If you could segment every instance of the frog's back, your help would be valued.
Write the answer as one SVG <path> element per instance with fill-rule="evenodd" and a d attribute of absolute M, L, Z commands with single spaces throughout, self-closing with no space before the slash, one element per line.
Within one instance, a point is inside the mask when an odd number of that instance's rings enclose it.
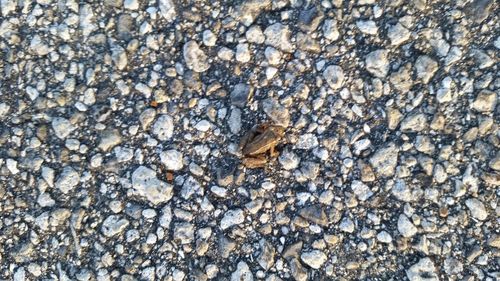
<path fill-rule="evenodd" d="M 276 132 L 272 130 L 268 130 L 260 135 L 256 136 L 252 142 L 246 145 L 242 151 L 244 155 L 252 156 L 262 154 L 268 151 L 272 147 L 276 146 L 276 145 L 281 138 L 281 135 Z"/>

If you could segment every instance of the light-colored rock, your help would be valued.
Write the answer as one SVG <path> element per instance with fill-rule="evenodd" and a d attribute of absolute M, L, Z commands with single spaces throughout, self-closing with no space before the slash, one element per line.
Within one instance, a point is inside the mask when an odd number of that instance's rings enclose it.
<path fill-rule="evenodd" d="M 171 22 L 176 19 L 175 18 L 177 13 L 176 13 L 174 1 L 172 0 L 159 0 L 158 3 L 161 16 L 168 22 Z"/>
<path fill-rule="evenodd" d="M 215 46 L 216 44 L 217 38 L 215 34 L 210 30 L 205 30 L 202 35 L 203 39 L 203 44 L 206 46 Z"/>
<path fill-rule="evenodd" d="M 385 78 L 389 70 L 389 68 L 388 51 L 384 50 L 377 50 L 368 54 L 365 59 L 366 69 L 369 72 L 373 75 L 378 78 Z"/>
<path fill-rule="evenodd" d="M 264 34 L 261 29 L 258 25 L 253 25 L 246 31 L 245 36 L 248 42 L 250 43 L 261 44 L 265 42 L 265 38 Z"/>
<path fill-rule="evenodd" d="M 494 92 L 486 90 L 481 90 L 483 91 L 479 92 L 474 101 L 472 104 L 472 108 L 477 111 L 482 112 L 491 112 L 495 109 L 497 102 L 497 94 Z"/>
<path fill-rule="evenodd" d="M 204 51 L 200 49 L 199 44 L 192 40 L 184 44 L 183 51 L 183 56 L 185 61 L 188 68 L 196 72 L 203 72 L 207 71 L 210 67 L 207 56 Z"/>
<path fill-rule="evenodd" d="M 117 235 L 121 233 L 128 227 L 129 223 L 127 219 L 119 217 L 118 215 L 109 215 L 103 222 L 101 228 L 102 233 L 107 237 L 112 237 Z"/>
<path fill-rule="evenodd" d="M 67 194 L 76 187 L 79 183 L 80 179 L 80 175 L 76 170 L 69 166 L 68 166 L 64 168 L 62 172 L 59 176 L 55 184 L 55 187 L 61 191 L 62 193 Z"/>
<path fill-rule="evenodd" d="M 399 23 L 389 27 L 387 33 L 388 36 L 391 41 L 391 44 L 397 46 L 405 42 L 409 39 L 410 39 L 411 33 L 410 31 L 401 24 Z"/>
<path fill-rule="evenodd" d="M 285 128 L 288 127 L 290 120 L 290 114 L 287 108 L 286 108 L 280 104 L 279 103 L 276 99 L 272 98 L 267 98 L 269 99 L 265 99 L 262 103 L 262 106 L 263 110 L 266 114 L 273 122 L 276 126 L 277 125 L 281 126 Z"/>
<path fill-rule="evenodd" d="M 438 68 L 438 63 L 430 57 L 426 55 L 423 55 L 418 57 L 414 65 L 417 77 L 419 79 L 423 82 L 421 83 L 427 84 L 431 79 L 434 75 Z"/>
<path fill-rule="evenodd" d="M 319 250 L 313 250 L 311 251 L 303 252 L 301 255 L 301 260 L 306 264 L 312 268 L 316 269 L 320 269 L 321 267 L 326 261 L 328 257 L 325 253 Z"/>
<path fill-rule="evenodd" d="M 398 158 L 398 154 L 399 150 L 394 143 L 390 143 L 384 147 L 377 150 L 369 160 L 370 163 L 375 170 L 377 174 L 383 177 L 390 177 L 394 175 L 397 164 Z"/>
<path fill-rule="evenodd" d="M 236 46 L 236 53 L 235 57 L 238 62 L 245 63 L 249 62 L 251 58 L 251 53 L 249 48 L 249 44 L 245 43 L 241 43 Z"/>
<path fill-rule="evenodd" d="M 167 202 L 172 198 L 173 194 L 173 186 L 164 182 L 159 180 L 156 176 L 156 172 L 155 171 L 144 166 L 140 166 L 133 172 L 132 177 L 132 189 L 133 187 L 132 195 L 136 195 L 144 198 L 150 202 L 154 205 Z"/>
<path fill-rule="evenodd" d="M 183 157 L 182 153 L 177 150 L 173 149 L 165 151 L 164 151 L 160 153 L 160 160 L 167 170 L 175 171 L 180 170 L 182 169 L 184 165 L 183 161 Z"/>
<path fill-rule="evenodd" d="M 418 230 L 409 219 L 406 215 L 402 214 L 399 217 L 397 224 L 398 230 L 401 234 L 404 237 L 409 238 L 417 234 Z"/>
<path fill-rule="evenodd" d="M 426 118 L 425 114 L 421 113 L 411 113 L 401 122 L 400 127 L 400 129 L 404 132 L 419 132 L 425 130 L 428 126 L 427 118 Z"/>
<path fill-rule="evenodd" d="M 168 140 L 173 137 L 174 124 L 173 119 L 171 116 L 167 115 L 160 115 L 154 124 L 152 130 L 152 132 L 159 140 L 164 141 Z"/>
<path fill-rule="evenodd" d="M 431 259 L 426 257 L 427 258 L 421 258 L 418 263 L 414 264 L 410 268 L 406 270 L 406 274 L 407 278 L 411 281 L 439 281 L 439 278 L 436 272 L 435 266 Z"/>
<path fill-rule="evenodd" d="M 53 118 L 51 124 L 54 131 L 57 137 L 61 139 L 64 139 L 72 133 L 77 127 L 73 125 L 70 121 L 64 118 L 60 117 L 55 117 L 57 118 Z"/>
<path fill-rule="evenodd" d="M 115 129 L 111 130 L 108 130 L 104 131 L 101 135 L 100 141 L 98 146 L 101 150 L 106 152 L 110 150 L 117 145 L 119 145 L 122 141 L 122 137 L 119 131 Z"/>
<path fill-rule="evenodd" d="M 465 204 L 468 208 L 471 213 L 472 216 L 477 219 L 483 221 L 488 217 L 488 212 L 483 203 L 479 200 L 475 198 L 472 198 L 465 201 Z"/>
<path fill-rule="evenodd" d="M 232 209 L 234 210 L 229 210 L 225 213 L 223 218 L 221 219 L 220 226 L 222 230 L 228 229 L 232 226 L 237 225 L 243 223 L 245 218 L 244 211 L 241 209 Z"/>
<path fill-rule="evenodd" d="M 278 49 L 282 51 L 291 53 L 295 49 L 290 39 L 292 33 L 288 26 L 284 25 L 280 23 L 275 23 L 265 29 L 264 34 L 266 38 L 265 43 Z"/>
<path fill-rule="evenodd" d="M 344 74 L 343 70 L 340 66 L 334 65 L 329 65 L 323 72 L 323 76 L 325 80 L 332 89 L 338 89 L 343 86 L 344 78 Z"/>
<path fill-rule="evenodd" d="M 248 265 L 248 264 L 243 261 L 240 261 L 237 265 L 237 267 L 235 271 L 231 274 L 231 281 L 253 281 L 254 279 L 253 275 Z"/>
<path fill-rule="evenodd" d="M 376 35 L 378 32 L 378 28 L 375 22 L 371 20 L 367 20 L 365 21 L 361 20 L 356 22 L 356 25 L 362 33 L 370 35 Z"/>

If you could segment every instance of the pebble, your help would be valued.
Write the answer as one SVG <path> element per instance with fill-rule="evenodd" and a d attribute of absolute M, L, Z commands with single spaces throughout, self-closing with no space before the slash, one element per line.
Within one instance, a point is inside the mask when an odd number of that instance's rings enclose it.
<path fill-rule="evenodd" d="M 173 135 L 174 127 L 174 122 L 172 117 L 168 115 L 160 115 L 157 119 L 155 123 L 153 124 L 152 133 L 161 141 L 165 141 L 171 139 Z"/>
<path fill-rule="evenodd" d="M 175 7 L 175 4 L 173 0 L 159 0 L 158 2 L 160 14 L 167 22 L 171 22 L 174 21 L 177 14 Z"/>
<path fill-rule="evenodd" d="M 386 231 L 382 231 L 377 234 L 377 240 L 383 243 L 387 243 L 387 244 L 392 242 L 392 238 L 390 234 Z"/>
<path fill-rule="evenodd" d="M 477 111 L 488 113 L 486 112 L 491 112 L 495 109 L 497 102 L 497 94 L 493 92 L 486 90 L 482 90 L 482 91 L 478 93 L 475 99 L 472 104 L 472 108 Z"/>
<path fill-rule="evenodd" d="M 325 20 L 322 28 L 323 34 L 325 38 L 332 41 L 336 41 L 340 36 L 340 33 L 338 29 L 337 22 L 338 21 L 331 19 L 327 19 L 329 20 Z"/>
<path fill-rule="evenodd" d="M 225 213 L 223 218 L 221 219 L 220 226 L 222 230 L 225 230 L 235 225 L 237 225 L 243 223 L 245 218 L 244 211 L 241 209 L 232 209 L 234 210 L 230 210 Z"/>
<path fill-rule="evenodd" d="M 353 221 L 349 218 L 348 217 L 344 217 L 340 223 L 339 226 L 340 230 L 347 233 L 353 233 L 355 230 L 355 225 Z"/>
<path fill-rule="evenodd" d="M 331 88 L 335 90 L 340 88 L 343 84 L 344 80 L 344 73 L 341 67 L 340 67 L 336 65 L 329 65 L 323 72 L 323 76 L 326 81 Z"/>
<path fill-rule="evenodd" d="M 389 66 L 388 53 L 386 50 L 377 50 L 368 54 L 365 59 L 366 69 L 369 72 L 373 75 L 378 78 L 385 78 L 389 70 Z"/>
<path fill-rule="evenodd" d="M 291 35 L 291 31 L 288 26 L 284 25 L 280 23 L 276 23 L 269 26 L 265 29 L 264 34 L 266 38 L 264 43 L 282 51 L 290 53 L 294 51 L 295 48 L 292 43 L 290 39 Z"/>
<path fill-rule="evenodd" d="M 368 21 L 358 21 L 357 20 L 356 25 L 362 33 L 370 35 L 376 35 L 378 32 L 378 28 L 375 22 L 370 20 L 366 20 Z"/>
<path fill-rule="evenodd" d="M 302 253 L 300 257 L 303 262 L 309 266 L 314 269 L 320 269 L 327 259 L 328 258 L 326 254 L 319 250 L 314 250 L 310 251 L 307 251 Z"/>
<path fill-rule="evenodd" d="M 377 173 L 383 177 L 390 177 L 394 175 L 397 164 L 398 158 L 398 154 L 399 150 L 394 143 L 389 143 L 388 145 L 376 151 L 369 160 L 370 163 Z"/>
<path fill-rule="evenodd" d="M 246 38 L 249 43 L 262 44 L 265 42 L 265 38 L 264 34 L 259 26 L 256 25 L 252 25 L 254 26 L 249 27 L 245 34 L 245 36 Z"/>
<path fill-rule="evenodd" d="M 391 45 L 398 46 L 404 43 L 410 39 L 411 33 L 408 29 L 404 27 L 401 23 L 397 23 L 397 24 L 390 26 L 387 31 L 387 35 L 391 41 Z"/>
<path fill-rule="evenodd" d="M 122 137 L 119 131 L 115 129 L 113 130 L 107 130 L 101 133 L 101 136 L 100 141 L 98 146 L 102 151 L 106 152 L 110 150 L 121 143 L 122 141 Z"/>
<path fill-rule="evenodd" d="M 272 98 L 267 98 L 269 99 L 266 99 L 262 102 L 262 106 L 263 110 L 266 114 L 273 122 L 276 126 L 277 125 L 287 128 L 289 126 L 290 118 L 290 114 L 288 110 L 283 106 L 278 103 L 278 101 Z"/>
<path fill-rule="evenodd" d="M 231 113 L 228 119 L 228 125 L 231 132 L 231 133 L 236 134 L 237 134 L 241 131 L 242 125 L 241 119 L 242 117 L 242 113 L 240 109 L 238 108 L 233 108 L 231 111 Z"/>
<path fill-rule="evenodd" d="M 77 129 L 77 127 L 73 125 L 70 121 L 64 118 L 60 117 L 55 117 L 57 118 L 53 118 L 51 124 L 54 131 L 57 137 L 61 139 L 64 139 L 70 135 L 73 131 Z"/>
<path fill-rule="evenodd" d="M 271 269 L 275 262 L 275 256 L 276 252 L 272 243 L 264 239 L 260 239 L 259 245 L 261 252 L 257 260 L 259 264 L 263 269 L 267 271 L 267 270 Z"/>
<path fill-rule="evenodd" d="M 420 259 L 417 263 L 413 265 L 408 269 L 406 270 L 406 274 L 407 278 L 411 281 L 438 281 L 439 279 L 438 275 L 436 274 L 436 270 L 435 266 L 433 262 L 430 258 L 426 257 Z"/>
<path fill-rule="evenodd" d="M 486 220 L 488 216 L 488 212 L 485 207 L 483 203 L 479 200 L 475 198 L 472 198 L 465 201 L 465 204 L 469 210 L 472 216 L 473 217 L 478 220 L 482 221 Z"/>
<path fill-rule="evenodd" d="M 177 150 L 173 149 L 169 150 L 163 151 L 160 154 L 160 158 L 161 162 L 165 167 L 167 170 L 176 171 L 181 170 L 184 166 L 183 157 L 182 153 Z"/>
<path fill-rule="evenodd" d="M 417 234 L 418 230 L 409 219 L 406 215 L 402 214 L 401 214 L 398 219 L 397 226 L 399 233 L 404 237 L 408 238 L 412 237 Z"/>
<path fill-rule="evenodd" d="M 211 47 L 216 45 L 217 38 L 215 34 L 210 30 L 205 30 L 203 33 L 203 43 L 205 46 L 209 46 Z"/>
<path fill-rule="evenodd" d="M 287 150 L 285 150 L 280 154 L 279 159 L 278 157 L 279 162 L 285 170 L 291 170 L 295 169 L 299 166 L 300 160 L 300 159 L 296 154 L 291 151 Z"/>
<path fill-rule="evenodd" d="M 419 56 L 416 61 L 414 66 L 415 68 L 417 78 L 421 80 L 423 84 L 427 84 L 431 79 L 434 75 L 437 70 L 438 70 L 438 63 L 430 57 L 426 55 L 422 55 L 424 56 Z"/>
<path fill-rule="evenodd" d="M 236 57 L 235 55 L 236 60 L 242 63 L 246 63 L 250 61 L 251 57 L 251 53 L 249 48 L 249 44 L 243 43 L 236 45 Z"/>
<path fill-rule="evenodd" d="M 314 148 L 318 146 L 319 144 L 316 135 L 309 133 L 308 134 L 304 134 L 300 136 L 295 146 L 298 149 L 309 150 Z"/>
<path fill-rule="evenodd" d="M 253 275 L 249 268 L 248 264 L 243 261 L 239 261 L 241 262 L 238 262 L 236 270 L 231 274 L 231 281 L 253 281 L 254 279 Z"/>
<path fill-rule="evenodd" d="M 62 192 L 62 193 L 67 194 L 71 191 L 79 184 L 80 180 L 80 174 L 73 168 L 69 166 L 68 166 L 63 169 L 56 182 L 54 186 Z"/>
<path fill-rule="evenodd" d="M 236 85 L 235 85 L 230 95 L 231 101 L 232 104 L 238 107 L 244 107 L 247 103 L 248 99 L 249 99 L 253 92 L 253 88 L 249 85 L 241 83 Z"/>
<path fill-rule="evenodd" d="M 153 170 L 144 166 L 139 166 L 132 174 L 132 182 L 133 194 L 144 198 L 148 201 L 154 205 L 156 205 L 167 202 L 172 198 L 173 194 L 173 186 L 164 182 L 160 180 L 156 177 L 156 172 Z"/>
<path fill-rule="evenodd" d="M 203 50 L 201 50 L 197 42 L 193 41 L 189 41 L 183 45 L 183 56 L 185 61 L 188 68 L 196 72 L 203 72 L 207 71 L 210 67 L 207 56 Z"/>
<path fill-rule="evenodd" d="M 130 222 L 128 220 L 117 215 L 110 215 L 103 221 L 101 229 L 102 233 L 107 237 L 112 237 L 121 234 L 128 226 Z"/>
<path fill-rule="evenodd" d="M 356 180 L 352 182 L 351 187 L 354 193 L 358 198 L 361 201 L 365 201 L 369 199 L 373 194 L 373 193 L 367 185 L 360 181 Z"/>

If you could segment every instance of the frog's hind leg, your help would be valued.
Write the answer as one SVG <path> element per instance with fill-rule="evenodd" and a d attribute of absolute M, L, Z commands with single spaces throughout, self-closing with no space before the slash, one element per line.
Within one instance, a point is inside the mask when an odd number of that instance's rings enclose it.
<path fill-rule="evenodd" d="M 262 156 L 258 157 L 249 157 L 242 159 L 242 164 L 246 167 L 250 169 L 259 168 L 265 167 L 268 161 L 267 161 L 266 157 Z"/>
<path fill-rule="evenodd" d="M 271 146 L 269 150 L 270 156 L 272 159 L 276 159 L 278 157 L 279 153 L 276 148 L 275 146 Z"/>

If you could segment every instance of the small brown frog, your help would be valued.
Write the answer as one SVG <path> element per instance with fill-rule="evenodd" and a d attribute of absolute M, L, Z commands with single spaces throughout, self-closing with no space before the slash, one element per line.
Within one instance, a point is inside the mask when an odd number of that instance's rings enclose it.
<path fill-rule="evenodd" d="M 244 157 L 242 160 L 243 165 L 249 168 L 257 168 L 264 167 L 268 160 L 265 154 L 269 151 L 271 157 L 275 157 L 277 154 L 275 147 L 284 136 L 285 128 L 281 126 L 265 123 L 253 127 L 252 129 L 243 136 L 240 142 L 239 147 Z"/>

